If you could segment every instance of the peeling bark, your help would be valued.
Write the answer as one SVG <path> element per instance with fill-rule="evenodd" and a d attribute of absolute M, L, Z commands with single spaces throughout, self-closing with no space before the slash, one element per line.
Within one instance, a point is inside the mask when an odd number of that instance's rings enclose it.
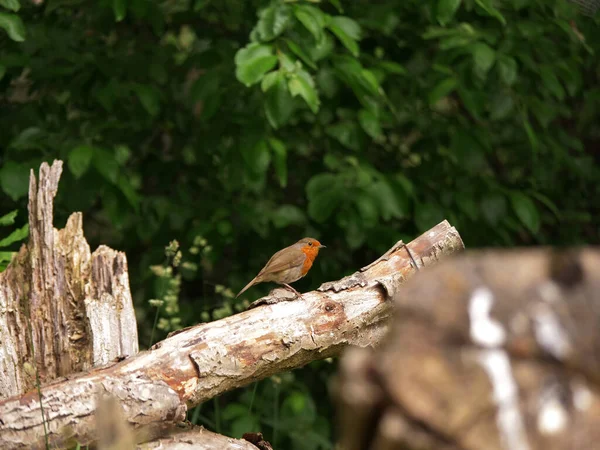
<path fill-rule="evenodd" d="M 600 429 L 597 425 L 600 412 L 600 251 L 596 249 L 561 252 L 544 249 L 472 252 L 440 264 L 408 282 L 394 299 L 396 307 L 389 334 L 377 350 L 351 349 L 342 357 L 336 394 L 340 410 L 341 447 L 345 450 L 389 449 L 536 450 L 589 449 L 598 447 Z"/>
<path fill-rule="evenodd" d="M 41 165 L 38 184 L 32 170 L 30 177 L 29 200 L 29 215 L 30 235 L 28 244 L 23 245 L 10 265 L 0 276 L 0 398 L 16 395 L 32 390 L 36 383 L 36 370 L 42 384 L 71 373 L 87 370 L 94 366 L 105 364 L 119 356 L 136 354 L 138 350 L 137 329 L 129 285 L 125 254 L 102 246 L 92 253 L 83 235 L 81 213 L 75 213 L 70 216 L 64 229 L 58 230 L 53 227 L 53 203 L 62 169 L 62 161 L 55 161 L 51 167 L 45 163 Z"/>
<path fill-rule="evenodd" d="M 83 445 L 94 441 L 93 415 L 97 393 L 109 393 L 119 398 L 127 421 L 136 428 L 145 427 L 150 435 L 152 428 L 184 420 L 186 409 L 232 389 L 241 387 L 276 373 L 302 366 L 314 360 L 334 356 L 349 345 L 365 347 L 377 344 L 385 334 L 392 304 L 388 297 L 396 293 L 400 284 L 423 266 L 432 264 L 439 259 L 462 249 L 463 244 L 456 230 L 445 221 L 408 244 L 398 243 L 386 256 L 374 264 L 339 282 L 323 284 L 319 290 L 303 294 L 303 299 L 291 301 L 270 301 L 278 298 L 279 288 L 262 301 L 262 306 L 210 323 L 198 325 L 168 338 L 152 348 L 120 363 L 96 369 L 68 380 L 55 382 L 41 388 L 51 446 L 64 445 L 75 439 Z M 0 401 L 0 448 L 42 448 L 44 433 L 38 396 L 34 391 L 22 396 Z"/>

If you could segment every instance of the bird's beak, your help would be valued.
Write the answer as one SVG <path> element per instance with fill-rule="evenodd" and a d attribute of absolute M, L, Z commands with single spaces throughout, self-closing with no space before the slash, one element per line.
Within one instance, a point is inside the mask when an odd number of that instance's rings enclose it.
<path fill-rule="evenodd" d="M 326 248 L 326 246 L 321 244 L 321 246 L 320 244 L 318 248 Z"/>

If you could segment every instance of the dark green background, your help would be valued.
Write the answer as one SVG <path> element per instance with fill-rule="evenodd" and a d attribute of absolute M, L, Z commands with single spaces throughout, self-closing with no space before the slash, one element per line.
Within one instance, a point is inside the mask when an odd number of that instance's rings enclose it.
<path fill-rule="evenodd" d="M 93 248 L 102 243 L 127 252 L 142 346 L 178 327 L 223 317 L 244 306 L 232 296 L 259 271 L 273 252 L 307 235 L 327 244 L 309 275 L 295 285 L 302 291 L 349 273 L 379 256 L 399 239 L 408 241 L 445 218 L 457 227 L 467 247 L 496 246 L 597 244 L 600 227 L 600 119 L 600 29 L 596 18 L 580 16 L 568 1 L 414 0 L 323 2 L 93 0 L 48 0 L 37 6 L 17 0 L 0 0 L 0 211 L 20 210 L 14 225 L 0 229 L 0 239 L 25 223 L 28 170 L 57 157 L 66 162 L 55 205 L 55 226 L 63 226 L 70 212 L 83 211 L 86 236 Z M 336 364 L 322 361 L 221 397 L 190 413 L 191 420 L 231 436 L 261 430 L 276 448 L 295 449 L 331 448 L 333 432 L 327 386 Z M 259 285 L 244 295 L 246 302 L 266 293 L 272 285 Z M 164 251 L 172 239 L 180 242 L 182 255 Z M 162 300 L 155 328 L 156 307 L 148 303 L 150 299 Z"/>

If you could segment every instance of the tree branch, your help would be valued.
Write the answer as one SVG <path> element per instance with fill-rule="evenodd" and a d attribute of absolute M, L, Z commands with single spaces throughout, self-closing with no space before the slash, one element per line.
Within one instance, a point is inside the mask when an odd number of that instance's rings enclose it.
<path fill-rule="evenodd" d="M 377 344 L 386 331 L 391 308 L 389 298 L 395 296 L 401 284 L 420 267 L 432 264 L 441 258 L 462 249 L 463 244 L 457 231 L 445 221 L 408 244 L 398 243 L 379 261 L 337 282 L 324 284 L 319 290 L 303 294 L 303 300 L 282 301 L 280 288 L 262 300 L 262 306 L 211 323 L 201 324 L 170 337 L 146 351 L 117 364 L 95 369 L 67 380 L 58 381 L 43 387 L 42 392 L 51 446 L 67 444 L 75 439 L 84 445 L 95 440 L 93 421 L 96 399 L 98 393 L 108 393 L 118 398 L 129 423 L 138 428 L 145 428 L 150 435 L 153 427 L 184 420 L 187 409 L 225 392 L 248 384 L 276 373 L 300 367 L 314 360 L 338 355 L 342 349 L 350 345 L 369 346 Z M 31 392 L 20 397 L 14 397 L 0 402 L 0 447 L 4 449 L 21 448 L 42 448 L 44 432 L 37 393 Z"/>

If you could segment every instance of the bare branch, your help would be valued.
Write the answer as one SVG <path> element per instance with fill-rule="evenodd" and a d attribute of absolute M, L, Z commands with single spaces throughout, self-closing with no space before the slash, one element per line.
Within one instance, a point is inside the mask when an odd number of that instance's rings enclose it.
<path fill-rule="evenodd" d="M 377 263 L 338 282 L 325 284 L 317 291 L 303 294 L 303 299 L 267 304 L 215 322 L 199 325 L 174 335 L 158 344 L 151 350 L 114 365 L 92 370 L 88 373 L 44 386 L 42 392 L 51 445 L 63 445 L 75 439 L 83 445 L 94 441 L 93 415 L 98 393 L 110 393 L 119 399 L 129 424 L 149 431 L 154 427 L 183 420 L 187 409 L 220 394 L 280 372 L 303 366 L 311 361 L 337 355 L 348 345 L 369 346 L 377 344 L 385 333 L 392 305 L 388 298 L 396 295 L 401 283 L 416 271 L 413 259 L 422 267 L 464 248 L 457 231 L 445 221 L 407 245 L 398 245 Z M 4 449 L 19 448 L 42 448 L 43 430 L 38 395 L 32 392 L 0 402 L 0 447 Z"/>

